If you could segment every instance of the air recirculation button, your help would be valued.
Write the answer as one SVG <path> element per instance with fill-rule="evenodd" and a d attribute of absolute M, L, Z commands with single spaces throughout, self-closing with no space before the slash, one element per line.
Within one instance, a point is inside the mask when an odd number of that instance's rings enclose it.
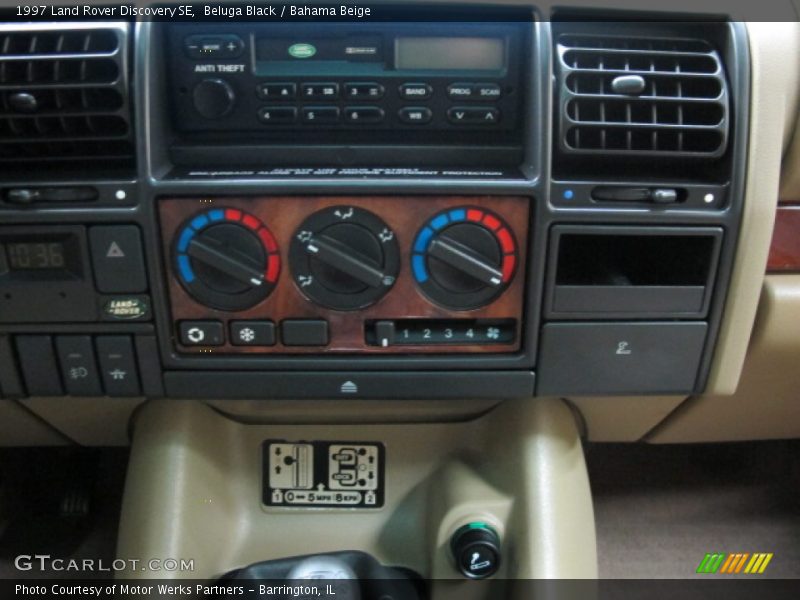
<path fill-rule="evenodd" d="M 289 257 L 294 280 L 301 292 L 314 303 L 336 310 L 356 310 L 372 305 L 382 298 L 394 285 L 399 271 L 400 259 L 399 249 L 395 234 L 384 221 L 369 211 L 353 207 L 337 206 L 313 214 L 303 222 L 293 237 Z"/>

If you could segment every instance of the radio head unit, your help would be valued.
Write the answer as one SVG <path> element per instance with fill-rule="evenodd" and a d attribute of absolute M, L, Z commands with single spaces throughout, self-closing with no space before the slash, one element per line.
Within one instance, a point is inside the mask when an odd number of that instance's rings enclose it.
<path fill-rule="evenodd" d="M 304 23 L 281 24 L 240 22 L 234 23 L 173 24 L 166 28 L 171 74 L 169 85 L 175 129 L 187 142 L 204 135 L 221 144 L 228 142 L 262 145 L 400 145 L 508 147 L 522 148 L 522 108 L 525 97 L 522 74 L 527 60 L 530 22 L 336 23 L 332 24 Z"/>

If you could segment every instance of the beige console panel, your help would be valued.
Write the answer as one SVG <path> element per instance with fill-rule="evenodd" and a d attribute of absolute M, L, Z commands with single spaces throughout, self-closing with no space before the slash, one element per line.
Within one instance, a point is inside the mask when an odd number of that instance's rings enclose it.
<path fill-rule="evenodd" d="M 260 561 L 305 554 L 352 549 L 367 551 L 385 564 L 409 567 L 429 578 L 459 578 L 448 553 L 449 536 L 460 526 L 475 519 L 491 522 L 502 536 L 503 559 L 499 578 L 594 578 L 597 574 L 593 511 L 583 452 L 571 410 L 557 399 L 507 401 L 479 419 L 459 423 L 342 425 L 247 424 L 232 420 L 200 402 L 162 401 L 147 403 L 137 414 L 119 534 L 118 557 L 166 557 L 195 559 L 195 572 L 165 574 L 170 577 L 215 578 L 230 570 Z M 261 501 L 262 472 L 261 445 L 266 439 L 303 440 L 381 441 L 386 447 L 386 496 L 384 508 L 371 510 L 266 508 Z M 137 578 L 147 575 L 134 571 L 119 576 Z"/>
<path fill-rule="evenodd" d="M 690 400 L 650 435 L 648 441 L 662 443 L 722 441 L 800 437 L 800 280 L 800 275 L 773 275 L 766 279 L 757 321 L 739 388 L 734 396 L 703 396 Z"/>

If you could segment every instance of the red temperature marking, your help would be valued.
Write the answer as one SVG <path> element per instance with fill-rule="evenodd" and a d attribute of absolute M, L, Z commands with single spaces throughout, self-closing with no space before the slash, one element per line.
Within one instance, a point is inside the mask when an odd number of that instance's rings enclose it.
<path fill-rule="evenodd" d="M 277 254 L 269 255 L 266 273 L 265 277 L 268 282 L 273 283 L 277 280 L 280 269 L 280 258 Z"/>
<path fill-rule="evenodd" d="M 226 209 L 225 214 L 225 219 L 232 221 L 240 221 L 242 214 L 240 210 L 234 209 Z"/>
<path fill-rule="evenodd" d="M 277 251 L 277 244 L 274 237 L 269 230 L 264 227 L 258 230 L 258 236 L 259 236 L 268 252 L 269 253 L 273 253 Z"/>
<path fill-rule="evenodd" d="M 501 222 L 497 218 L 487 213 L 483 219 L 483 224 L 490 229 L 494 231 L 500 228 Z"/>
<path fill-rule="evenodd" d="M 503 282 L 507 283 L 510 279 L 513 273 L 516 261 L 516 257 L 513 255 L 506 255 L 503 260 L 502 266 Z"/>
<path fill-rule="evenodd" d="M 483 216 L 483 212 L 479 210 L 469 209 L 467 212 L 467 219 L 470 221 L 480 222 Z"/>
<path fill-rule="evenodd" d="M 506 227 L 497 232 L 497 236 L 499 240 L 504 254 L 514 253 L 514 242 L 512 238 L 510 233 Z"/>
<path fill-rule="evenodd" d="M 245 214 L 242 219 L 243 224 L 249 228 L 255 230 L 259 229 L 261 223 L 256 218 L 249 214 Z"/>

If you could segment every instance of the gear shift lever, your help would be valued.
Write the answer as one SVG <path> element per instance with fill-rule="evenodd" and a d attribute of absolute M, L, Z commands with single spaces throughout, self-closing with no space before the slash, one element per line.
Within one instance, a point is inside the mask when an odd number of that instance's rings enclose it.
<path fill-rule="evenodd" d="M 342 551 L 333 553 L 284 558 L 257 563 L 228 573 L 219 582 L 228 585 L 242 585 L 246 582 L 245 588 L 252 589 L 257 581 L 273 585 L 284 584 L 296 588 L 316 586 L 317 588 L 329 585 L 337 600 L 425 600 L 427 596 L 424 583 L 419 575 L 407 569 L 383 566 L 371 555 L 358 551 Z M 245 600 L 261 600 L 260 596 L 245 596 Z M 306 598 L 294 594 L 293 598 Z M 243 600 L 241 595 L 235 600 Z"/>
<path fill-rule="evenodd" d="M 315 555 L 302 560 L 291 569 L 287 576 L 290 585 L 297 585 L 309 580 L 323 580 L 332 587 L 329 592 L 335 593 L 337 600 L 360 600 L 361 596 L 358 577 L 353 569 L 343 559 L 328 555 Z"/>

